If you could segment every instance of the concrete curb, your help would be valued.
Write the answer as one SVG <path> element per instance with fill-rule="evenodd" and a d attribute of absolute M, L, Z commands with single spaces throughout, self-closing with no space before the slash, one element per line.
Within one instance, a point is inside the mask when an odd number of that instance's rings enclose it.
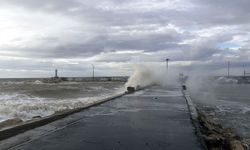
<path fill-rule="evenodd" d="M 0 130 L 0 140 L 3 140 L 16 135 L 32 129 L 48 124 L 55 121 L 66 117 L 70 115 L 84 110 L 101 104 L 111 100 L 113 100 L 126 94 L 127 93 L 124 93 L 120 94 L 113 96 L 88 104 L 85 106 L 78 108 L 55 113 L 55 114 L 41 118 L 25 122 L 22 123 L 18 125 L 8 128 L 6 128 L 2 130 Z"/>
<path fill-rule="evenodd" d="M 188 107 L 191 117 L 192 120 L 197 120 L 198 118 L 198 113 L 194 104 L 190 97 L 189 93 L 185 90 L 182 90 L 182 92 L 186 100 Z"/>
<path fill-rule="evenodd" d="M 191 121 L 192 119 L 192 124 L 193 124 L 195 128 L 195 132 L 198 137 L 201 144 L 205 150 L 208 150 L 207 145 L 206 147 L 205 141 L 204 141 L 200 130 L 200 126 L 198 118 L 199 117 L 196 107 L 193 102 L 191 98 L 190 97 L 189 92 L 185 90 L 182 90 L 182 92 L 186 100 L 186 101 L 190 115 Z"/>

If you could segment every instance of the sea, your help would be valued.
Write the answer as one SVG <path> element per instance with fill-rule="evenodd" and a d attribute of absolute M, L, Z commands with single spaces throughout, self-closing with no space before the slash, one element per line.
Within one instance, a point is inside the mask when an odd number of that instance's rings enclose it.
<path fill-rule="evenodd" d="M 211 83 L 206 83 L 199 85 L 199 87 L 194 90 L 190 90 L 191 94 L 191 97 L 200 110 L 204 111 L 211 117 L 220 123 L 225 127 L 232 128 L 242 137 L 244 142 L 250 144 L 250 84 L 241 84 L 233 83 L 223 84 L 213 83 L 209 82 Z"/>
<path fill-rule="evenodd" d="M 21 119 L 24 121 L 30 120 L 34 117 L 42 117 L 54 114 L 55 112 L 64 110 L 77 108 L 93 102 L 124 92 L 124 82 L 72 82 L 50 83 L 43 83 L 41 79 L 0 79 L 0 122 L 10 119 L 17 118 Z"/>

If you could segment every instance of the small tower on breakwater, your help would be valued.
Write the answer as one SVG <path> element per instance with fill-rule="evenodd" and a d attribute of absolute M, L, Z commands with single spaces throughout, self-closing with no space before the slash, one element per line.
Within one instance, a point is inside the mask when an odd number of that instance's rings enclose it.
<path fill-rule="evenodd" d="M 55 69 L 55 74 L 54 78 L 58 78 L 58 71 L 59 70 Z"/>

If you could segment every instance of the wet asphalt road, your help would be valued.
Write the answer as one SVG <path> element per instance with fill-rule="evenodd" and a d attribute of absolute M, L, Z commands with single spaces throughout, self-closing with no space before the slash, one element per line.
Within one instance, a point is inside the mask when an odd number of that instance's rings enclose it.
<path fill-rule="evenodd" d="M 170 89 L 152 88 L 147 90 L 142 91 L 113 100 L 100 105 L 70 116 L 66 118 L 36 129 L 1 142 L 0 145 L 3 149 L 12 147 L 12 149 L 19 150 L 182 150 L 186 149 L 195 150 L 203 149 L 202 148 L 195 134 L 194 128 L 192 125 L 185 100 L 180 90 L 174 88 Z"/>

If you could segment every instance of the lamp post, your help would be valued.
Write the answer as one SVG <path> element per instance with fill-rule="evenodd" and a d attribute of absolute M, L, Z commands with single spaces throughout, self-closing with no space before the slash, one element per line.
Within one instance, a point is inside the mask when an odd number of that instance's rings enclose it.
<path fill-rule="evenodd" d="M 230 61 L 228 61 L 228 79 L 230 75 Z"/>
<path fill-rule="evenodd" d="M 93 64 L 92 65 L 92 79 L 94 82 L 95 76 L 95 74 L 94 70 L 95 68 Z"/>
<path fill-rule="evenodd" d="M 166 60 L 166 68 L 168 72 L 168 63 L 170 59 L 168 57 Z"/>
<path fill-rule="evenodd" d="M 244 78 L 246 76 L 245 65 L 243 63 L 243 72 Z"/>

